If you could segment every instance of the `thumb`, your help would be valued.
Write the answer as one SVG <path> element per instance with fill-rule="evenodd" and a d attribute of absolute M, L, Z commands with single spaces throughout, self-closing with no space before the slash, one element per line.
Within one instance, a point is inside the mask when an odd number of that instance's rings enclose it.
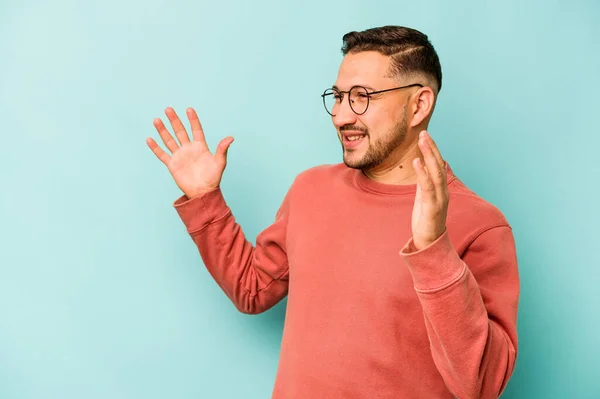
<path fill-rule="evenodd" d="M 215 153 L 215 158 L 218 164 L 222 166 L 223 167 L 225 167 L 227 163 L 227 154 L 230 146 L 234 139 L 233 137 L 226 137 L 225 139 L 221 140 L 222 141 L 218 144 L 217 149 Z"/>

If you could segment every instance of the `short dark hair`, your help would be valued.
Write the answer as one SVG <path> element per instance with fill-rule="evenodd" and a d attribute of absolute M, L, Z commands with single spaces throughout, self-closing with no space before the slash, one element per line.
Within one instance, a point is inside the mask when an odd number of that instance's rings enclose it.
<path fill-rule="evenodd" d="M 437 53 L 426 35 L 419 31 L 411 28 L 400 26 L 382 26 L 358 32 L 354 31 L 348 33 L 343 36 L 342 54 L 366 51 L 376 51 L 387 56 L 391 56 L 390 73 L 393 76 L 412 73 L 423 74 L 433 79 L 437 84 L 437 91 L 441 91 L 442 81 L 442 74 L 441 67 Z"/>

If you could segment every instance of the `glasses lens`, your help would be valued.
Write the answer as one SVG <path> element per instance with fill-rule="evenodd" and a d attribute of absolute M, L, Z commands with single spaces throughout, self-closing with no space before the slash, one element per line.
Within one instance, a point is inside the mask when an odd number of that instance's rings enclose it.
<path fill-rule="evenodd" d="M 339 93 L 338 93 L 332 89 L 326 89 L 323 95 L 323 102 L 325 107 L 327 111 L 331 116 L 335 115 L 334 110 L 335 112 L 334 108 L 338 103 L 339 105 Z"/>
<path fill-rule="evenodd" d="M 367 109 L 369 102 L 369 98 L 367 90 L 363 87 L 354 86 L 350 92 L 350 104 L 354 112 L 359 115 L 365 113 Z"/>

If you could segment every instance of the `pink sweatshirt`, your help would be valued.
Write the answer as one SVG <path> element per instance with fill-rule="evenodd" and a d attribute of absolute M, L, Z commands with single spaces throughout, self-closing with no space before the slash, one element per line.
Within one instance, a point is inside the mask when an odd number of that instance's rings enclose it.
<path fill-rule="evenodd" d="M 299 174 L 285 197 L 274 222 L 257 236 L 255 247 L 246 239 L 219 189 L 189 201 L 184 195 L 175 202 L 174 206 L 199 250 L 205 266 L 225 293 L 242 313 L 265 312 L 288 294 L 288 301 L 278 369 L 272 397 L 276 399 L 471 398 L 497 398 L 514 370 L 517 348 L 517 311 L 520 288 L 515 245 L 511 228 L 499 210 L 474 194 L 447 169 L 450 198 L 446 232 L 428 247 L 416 252 L 411 239 L 411 217 L 416 189 L 415 185 L 387 185 L 370 180 L 359 171 L 338 164 L 314 167 Z"/>

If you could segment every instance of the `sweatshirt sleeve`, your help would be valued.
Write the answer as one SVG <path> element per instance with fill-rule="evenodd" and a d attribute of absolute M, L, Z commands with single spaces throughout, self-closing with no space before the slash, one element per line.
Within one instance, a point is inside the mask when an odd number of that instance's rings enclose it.
<path fill-rule="evenodd" d="M 255 246 L 247 240 L 240 226 L 236 221 L 219 188 L 200 197 L 189 199 L 183 196 L 175 201 L 174 206 L 196 246 L 207 269 L 214 279 L 240 312 L 251 314 L 264 312 L 276 304 L 286 296 L 288 291 L 288 264 L 286 250 L 286 233 L 289 210 L 289 192 L 276 215 L 275 221 L 257 236 Z"/>
<path fill-rule="evenodd" d="M 400 252 L 413 277 L 415 289 L 422 306 L 433 359 L 449 390 L 460 399 L 477 398 L 496 398 L 500 396 L 514 370 L 517 352 L 517 312 L 520 287 L 514 238 L 510 226 L 492 227 L 481 234 L 467 247 L 461 258 L 452 246 L 447 231 L 429 246 L 417 251 L 411 239 Z"/>

